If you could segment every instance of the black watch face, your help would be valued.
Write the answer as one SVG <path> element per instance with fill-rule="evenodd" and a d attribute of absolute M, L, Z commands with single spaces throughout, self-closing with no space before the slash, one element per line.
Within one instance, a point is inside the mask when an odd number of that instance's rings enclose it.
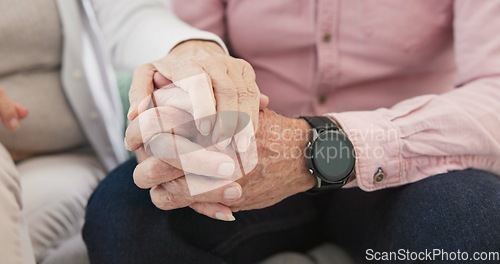
<path fill-rule="evenodd" d="M 318 135 L 318 138 L 314 141 L 311 154 L 316 171 L 322 176 L 322 178 L 328 182 L 336 182 L 342 180 L 350 174 L 355 164 L 355 154 L 353 145 L 344 133 L 340 131 L 331 131 L 324 131 Z"/>

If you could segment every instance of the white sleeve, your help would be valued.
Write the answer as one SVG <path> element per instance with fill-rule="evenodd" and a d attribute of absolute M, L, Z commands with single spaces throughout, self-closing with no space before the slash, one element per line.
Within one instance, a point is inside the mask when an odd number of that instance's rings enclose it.
<path fill-rule="evenodd" d="M 163 4 L 161 0 L 91 0 L 93 5 L 98 22 L 105 37 L 106 44 L 112 57 L 113 63 L 117 69 L 132 70 L 140 64 L 156 60 L 164 56 L 174 47 L 181 42 L 192 39 L 210 40 L 216 42 L 227 51 L 227 49 L 222 40 L 215 34 L 193 28 L 180 20 Z"/>

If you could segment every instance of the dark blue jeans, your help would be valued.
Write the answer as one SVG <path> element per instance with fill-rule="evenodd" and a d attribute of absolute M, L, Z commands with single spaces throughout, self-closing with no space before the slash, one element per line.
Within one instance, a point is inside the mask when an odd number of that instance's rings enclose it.
<path fill-rule="evenodd" d="M 475 170 L 457 171 L 431 177 L 425 180 L 401 187 L 369 193 L 356 189 L 332 191 L 320 195 L 298 194 L 274 206 L 259 210 L 239 212 L 235 214 L 237 221 L 225 222 L 210 219 L 187 208 L 170 211 L 159 210 L 150 202 L 149 191 L 139 189 L 133 184 L 132 174 L 136 164 L 135 160 L 130 160 L 113 171 L 99 186 L 89 201 L 83 235 L 89 251 L 91 262 L 95 264 L 186 263 L 254 263 L 280 251 L 304 251 L 322 242 L 331 242 L 344 248 L 352 257 L 361 263 L 365 258 L 367 248 L 377 252 L 397 251 L 403 249 L 419 252 L 428 249 L 441 249 L 448 252 L 467 251 L 471 257 L 473 252 L 500 251 L 500 179 L 492 174 Z"/>

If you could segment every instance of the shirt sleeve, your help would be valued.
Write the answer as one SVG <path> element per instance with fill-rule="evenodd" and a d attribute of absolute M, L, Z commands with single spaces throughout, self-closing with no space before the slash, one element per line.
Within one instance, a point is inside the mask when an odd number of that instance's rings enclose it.
<path fill-rule="evenodd" d="M 107 45 L 111 53 L 115 67 L 127 70 L 132 70 L 140 64 L 152 61 L 160 58 L 166 55 L 174 47 L 178 44 L 184 41 L 193 39 L 208 40 L 217 42 L 222 47 L 227 50 L 225 45 L 219 37 L 215 34 L 193 28 L 180 20 L 163 4 L 161 0 L 122 0 L 118 1 L 112 0 L 91 0 L 99 24 L 104 34 Z"/>
<path fill-rule="evenodd" d="M 215 33 L 227 43 L 227 39 L 225 27 L 225 1 L 221 0 L 192 0 L 188 1 L 184 0 L 171 0 L 171 7 L 173 11 L 179 18 L 193 26 L 200 29 Z M 196 9 L 192 7 L 196 5 Z"/>
<path fill-rule="evenodd" d="M 358 186 L 366 192 L 415 182 L 430 176 L 454 170 L 473 168 L 500 174 L 500 33 L 500 1 L 456 0 L 454 6 L 454 31 L 457 74 L 455 90 L 441 95 L 426 95 L 403 101 L 389 109 L 380 109 L 373 111 L 334 113 L 330 114 L 346 132 L 353 143 L 356 153 L 356 180 L 345 187 Z M 384 172 L 378 174 L 379 168 Z"/>

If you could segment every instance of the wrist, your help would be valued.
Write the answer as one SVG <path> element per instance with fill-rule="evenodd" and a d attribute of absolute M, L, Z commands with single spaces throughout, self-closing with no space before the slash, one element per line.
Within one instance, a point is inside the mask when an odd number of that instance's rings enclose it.
<path fill-rule="evenodd" d="M 294 189 L 295 193 L 304 192 L 314 187 L 317 183 L 315 178 L 309 173 L 306 162 L 305 151 L 308 142 L 312 136 L 310 127 L 305 120 L 285 117 L 267 109 L 263 109 L 259 115 L 259 129 L 257 133 L 257 142 L 261 149 L 266 149 L 274 163 L 278 163 L 283 165 L 278 166 L 282 172 L 287 174 L 287 177 L 293 177 L 292 183 L 288 188 Z"/>
<path fill-rule="evenodd" d="M 303 134 L 304 135 L 299 143 L 298 147 L 302 150 L 302 154 L 297 162 L 299 169 L 300 173 L 303 177 L 307 179 L 307 189 L 303 191 L 308 191 L 317 185 L 317 179 L 310 173 L 307 165 L 306 156 L 307 151 L 306 150 L 308 144 L 312 139 L 312 131 L 310 125 L 303 119 L 295 119 L 298 123 L 298 125 Z"/>
<path fill-rule="evenodd" d="M 291 151 L 290 156 L 295 158 L 291 161 L 290 166 L 294 167 L 297 173 L 297 177 L 302 183 L 303 181 L 302 188 L 298 191 L 302 192 L 307 191 L 317 185 L 317 180 L 309 172 L 306 160 L 306 150 L 308 142 L 312 139 L 312 131 L 310 126 L 305 120 L 301 119 L 293 118 L 289 118 L 291 130 L 296 131 L 294 132 L 295 140 L 290 141 L 292 146 L 289 148 Z M 300 150 L 300 155 L 298 154 Z"/>

